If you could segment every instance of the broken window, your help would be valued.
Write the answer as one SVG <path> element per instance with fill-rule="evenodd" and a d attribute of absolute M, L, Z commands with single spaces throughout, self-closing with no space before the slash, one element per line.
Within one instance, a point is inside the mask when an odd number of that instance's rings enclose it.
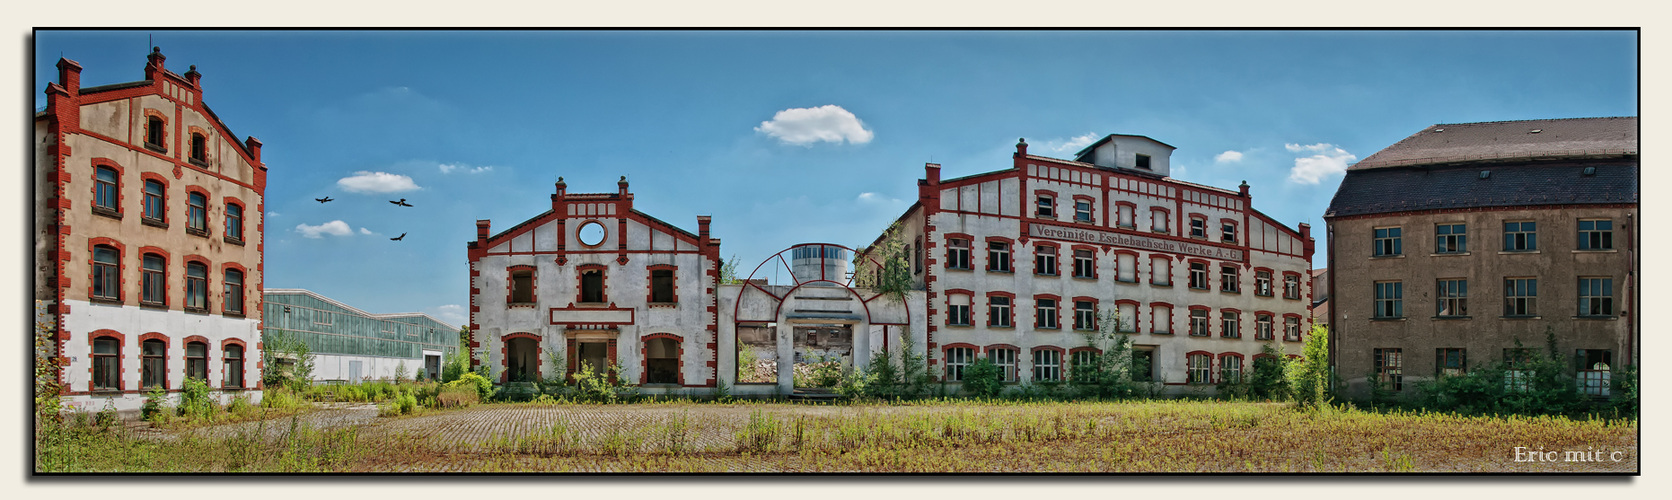
<path fill-rule="evenodd" d="M 645 383 L 654 384 L 679 384 L 679 344 L 672 339 L 662 338 L 649 340 L 646 345 L 646 370 Z"/>
<path fill-rule="evenodd" d="M 671 303 L 676 301 L 674 290 L 674 271 L 665 269 L 651 270 L 651 302 L 666 303 Z"/>
<path fill-rule="evenodd" d="M 604 273 L 602 269 L 582 270 L 581 281 L 581 285 L 580 302 L 587 303 L 601 303 L 605 302 L 604 288 Z"/>

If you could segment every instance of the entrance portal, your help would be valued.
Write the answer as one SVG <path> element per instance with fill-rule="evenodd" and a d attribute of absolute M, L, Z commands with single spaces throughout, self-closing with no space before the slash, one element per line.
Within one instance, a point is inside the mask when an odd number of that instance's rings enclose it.
<path fill-rule="evenodd" d="M 538 342 L 530 338 L 514 338 L 507 341 L 507 350 L 506 381 L 516 382 L 533 381 L 539 377 Z"/>
<path fill-rule="evenodd" d="M 577 345 L 577 351 L 575 355 L 578 362 L 576 368 L 577 372 L 590 368 L 594 373 L 604 374 L 608 368 L 607 357 L 608 347 L 606 341 L 579 341 Z"/>
<path fill-rule="evenodd" d="M 841 382 L 841 377 L 852 368 L 853 341 L 852 324 L 816 324 L 812 325 L 798 325 L 793 328 L 794 388 L 833 388 Z"/>
<path fill-rule="evenodd" d="M 645 384 L 679 384 L 679 345 L 672 339 L 662 338 L 648 340 L 645 349 L 646 353 L 645 366 L 646 371 Z"/>

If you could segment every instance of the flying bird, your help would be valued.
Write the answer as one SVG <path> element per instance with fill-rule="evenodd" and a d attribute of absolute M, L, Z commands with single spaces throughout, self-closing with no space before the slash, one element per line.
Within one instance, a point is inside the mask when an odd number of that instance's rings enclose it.
<path fill-rule="evenodd" d="M 400 206 L 407 207 L 411 207 L 413 206 L 407 203 L 406 204 L 406 200 L 407 199 L 403 198 L 398 201 L 390 201 L 390 203 Z"/>
<path fill-rule="evenodd" d="M 317 198 L 314 200 L 323 203 L 334 201 L 328 195 L 327 197 L 321 198 Z"/>
<path fill-rule="evenodd" d="M 401 235 L 393 238 L 390 238 L 390 240 L 395 241 L 401 241 L 407 233 L 402 233 Z"/>

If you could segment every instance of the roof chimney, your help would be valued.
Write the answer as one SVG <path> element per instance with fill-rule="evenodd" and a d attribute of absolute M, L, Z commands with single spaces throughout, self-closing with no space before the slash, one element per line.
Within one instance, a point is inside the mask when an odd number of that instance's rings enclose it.
<path fill-rule="evenodd" d="M 157 74 L 164 70 L 164 62 L 166 58 L 160 51 L 160 47 L 153 47 L 152 51 L 148 56 L 148 63 L 146 69 L 146 76 L 148 80 L 154 81 L 158 80 Z"/>
<path fill-rule="evenodd" d="M 262 163 L 261 156 L 261 152 L 262 142 L 258 139 L 252 136 L 246 138 L 245 144 L 250 153 L 251 158 L 253 162 L 258 164 Z"/>
<path fill-rule="evenodd" d="M 481 245 L 485 245 L 490 231 L 491 220 L 476 220 L 477 236 L 477 242 Z"/>
<path fill-rule="evenodd" d="M 1249 184 L 1244 179 L 1239 186 L 1240 197 L 1247 198 L 1249 194 Z"/>
<path fill-rule="evenodd" d="M 1019 138 L 1019 141 L 1016 146 L 1017 150 L 1016 155 L 1019 157 L 1027 155 L 1027 150 L 1028 146 L 1024 138 Z"/>
<path fill-rule="evenodd" d="M 699 246 L 705 249 L 710 238 L 710 230 L 711 216 L 702 215 L 697 216 L 698 226 Z"/>
<path fill-rule="evenodd" d="M 553 213 L 558 213 L 561 204 L 566 196 L 566 184 L 563 177 L 560 176 L 555 185 L 555 191 L 550 198 L 552 202 L 552 209 Z"/>
<path fill-rule="evenodd" d="M 618 194 L 625 196 L 628 192 L 628 183 L 625 176 L 623 174 L 618 182 Z"/>
<path fill-rule="evenodd" d="M 935 186 L 939 184 L 940 180 L 940 165 L 937 163 L 926 163 L 925 166 L 926 174 L 925 178 L 929 186 Z"/>
<path fill-rule="evenodd" d="M 59 72 L 59 82 L 67 91 L 72 96 L 79 95 L 81 65 L 75 61 L 65 58 L 61 58 L 57 65 Z"/>
<path fill-rule="evenodd" d="M 196 69 L 195 65 L 191 65 L 188 72 L 183 75 L 187 80 L 189 84 L 195 89 L 201 91 L 200 80 L 202 75 Z"/>

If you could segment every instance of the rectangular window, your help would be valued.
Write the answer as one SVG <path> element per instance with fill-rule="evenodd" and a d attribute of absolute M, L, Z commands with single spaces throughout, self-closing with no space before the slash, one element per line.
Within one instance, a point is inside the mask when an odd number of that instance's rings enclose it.
<path fill-rule="evenodd" d="M 120 342 L 114 338 L 102 337 L 94 340 L 93 351 L 93 390 L 119 390 L 120 364 Z"/>
<path fill-rule="evenodd" d="M 166 386 L 166 344 L 159 340 L 148 340 L 142 342 L 141 362 L 142 379 L 141 383 L 143 388 L 148 388 L 156 386 Z"/>
<path fill-rule="evenodd" d="M 1527 221 L 1523 222 L 1504 222 L 1504 251 L 1537 251 L 1537 241 L 1536 222 Z"/>
<path fill-rule="evenodd" d="M 1274 339 L 1274 331 L 1273 316 L 1265 314 L 1257 314 L 1256 319 L 1256 335 L 1255 339 L 1263 341 Z"/>
<path fill-rule="evenodd" d="M 534 297 L 534 275 L 533 271 L 527 270 L 519 270 L 511 272 L 511 302 L 514 304 L 527 304 L 535 302 Z"/>
<path fill-rule="evenodd" d="M 1437 303 L 1437 310 L 1436 315 L 1442 317 L 1458 317 L 1467 316 L 1467 279 L 1443 279 L 1437 281 L 1436 295 Z"/>
<path fill-rule="evenodd" d="M 675 294 L 674 271 L 666 269 L 651 270 L 651 302 L 666 303 L 671 303 L 676 301 Z"/>
<path fill-rule="evenodd" d="M 1210 356 L 1206 354 L 1191 354 L 1188 358 L 1188 383 L 1196 385 L 1207 384 L 1211 383 L 1210 374 L 1210 369 L 1212 362 Z"/>
<path fill-rule="evenodd" d="M 1075 210 L 1074 221 L 1079 222 L 1089 223 L 1093 222 L 1092 211 L 1092 202 L 1081 200 L 1075 200 Z"/>
<path fill-rule="evenodd" d="M 1207 222 L 1205 218 L 1195 217 L 1190 218 L 1189 236 L 1193 238 L 1206 238 L 1206 230 Z"/>
<path fill-rule="evenodd" d="M 223 387 L 228 388 L 240 388 L 244 387 L 243 378 L 243 347 L 236 345 L 226 345 L 223 354 Z"/>
<path fill-rule="evenodd" d="M 999 296 L 989 296 L 989 326 L 1000 327 L 1012 327 L 1010 310 L 1011 304 L 1009 297 Z"/>
<path fill-rule="evenodd" d="M 199 342 L 191 342 L 186 345 L 186 377 L 207 381 L 207 368 L 208 364 L 207 355 L 207 344 Z"/>
<path fill-rule="evenodd" d="M 1271 271 L 1256 271 L 1256 295 L 1269 297 L 1273 295 L 1272 276 Z"/>
<path fill-rule="evenodd" d="M 1171 306 L 1163 305 L 1151 304 L 1152 328 L 1152 334 L 1172 334 L 1171 311 Z"/>
<path fill-rule="evenodd" d="M 1446 254 L 1467 252 L 1466 237 L 1466 224 L 1436 224 L 1436 253 Z"/>
<path fill-rule="evenodd" d="M 115 212 L 119 210 L 118 174 L 116 170 L 106 167 L 96 167 L 96 178 L 94 208 Z"/>
<path fill-rule="evenodd" d="M 1300 319 L 1296 317 L 1285 317 L 1284 321 L 1285 341 L 1297 342 L 1301 341 L 1301 334 Z"/>
<path fill-rule="evenodd" d="M 1578 250 L 1608 250 L 1613 248 L 1612 241 L 1612 219 L 1580 219 L 1578 223 Z"/>
<path fill-rule="evenodd" d="M 1611 371 L 1612 360 L 1610 350 L 1588 349 L 1578 349 L 1576 353 L 1576 384 L 1580 393 L 1591 396 L 1605 397 L 1610 395 Z"/>
<path fill-rule="evenodd" d="M 970 241 L 966 239 L 956 238 L 950 238 L 948 242 L 947 269 L 962 269 L 966 270 L 971 269 L 970 256 Z"/>
<path fill-rule="evenodd" d="M 962 294 L 954 294 L 948 296 L 948 311 L 947 324 L 950 326 L 970 326 L 970 296 Z"/>
<path fill-rule="evenodd" d="M 1047 245 L 1037 245 L 1035 255 L 1035 274 L 1054 276 L 1058 274 L 1056 263 L 1056 247 Z"/>
<path fill-rule="evenodd" d="M 1073 254 L 1074 260 L 1074 272 L 1073 277 L 1080 278 L 1094 278 L 1095 254 L 1093 250 L 1074 250 Z"/>
<path fill-rule="evenodd" d="M 1003 382 L 1015 382 L 1017 379 L 1017 351 L 1006 348 L 996 348 L 987 351 L 988 360 L 1000 368 Z"/>
<path fill-rule="evenodd" d="M 1378 379 L 1386 388 L 1396 391 L 1402 390 L 1402 363 L 1401 348 L 1374 348 L 1373 353 L 1373 363 Z"/>
<path fill-rule="evenodd" d="M 1466 353 L 1465 349 L 1459 348 L 1436 348 L 1436 363 L 1435 372 L 1436 376 L 1462 376 L 1466 371 Z"/>
<path fill-rule="evenodd" d="M 1153 381 L 1154 365 L 1154 352 L 1153 348 L 1134 348 L 1131 354 L 1132 359 L 1131 372 L 1133 381 L 1142 382 L 1148 382 Z"/>
<path fill-rule="evenodd" d="M 1222 311 L 1222 337 L 1227 338 L 1240 338 L 1240 314 L 1233 311 Z"/>
<path fill-rule="evenodd" d="M 1135 207 L 1128 205 L 1121 205 L 1117 207 L 1117 226 L 1130 229 L 1135 227 Z"/>
<path fill-rule="evenodd" d="M 113 247 L 100 245 L 94 248 L 94 252 L 92 280 L 92 298 L 116 301 L 121 300 L 120 281 L 119 252 Z"/>
<path fill-rule="evenodd" d="M 1075 301 L 1074 308 L 1075 315 L 1074 326 L 1074 330 L 1096 330 L 1096 315 L 1093 301 Z"/>
<path fill-rule="evenodd" d="M 1071 358 L 1070 374 L 1076 382 L 1085 383 L 1091 382 L 1095 379 L 1098 360 L 1098 353 L 1090 350 L 1081 350 L 1072 353 Z"/>
<path fill-rule="evenodd" d="M 1039 217 L 1055 218 L 1054 207 L 1055 205 L 1053 196 L 1036 196 L 1036 215 Z"/>
<path fill-rule="evenodd" d="M 142 216 L 147 219 L 160 222 L 164 219 L 165 207 L 165 190 L 162 183 L 152 180 L 147 180 L 144 185 L 143 211 Z"/>
<path fill-rule="evenodd" d="M 1189 287 L 1193 289 L 1209 289 L 1207 278 L 1207 263 L 1193 262 L 1189 264 Z"/>
<path fill-rule="evenodd" d="M 585 303 L 602 303 L 605 301 L 604 290 L 604 272 L 600 269 L 581 271 L 581 279 L 580 302 Z"/>
<path fill-rule="evenodd" d="M 1505 294 L 1506 300 L 1504 316 L 1536 316 L 1537 278 L 1505 278 Z"/>
<path fill-rule="evenodd" d="M 1150 155 L 1140 154 L 1135 154 L 1135 167 L 1141 169 L 1151 169 L 1151 159 Z"/>
<path fill-rule="evenodd" d="M 166 259 L 157 254 L 145 254 L 142 259 L 142 289 L 141 302 L 145 304 L 162 305 L 166 303 L 166 286 L 165 277 Z"/>
<path fill-rule="evenodd" d="M 188 209 L 187 230 L 196 234 L 207 234 L 206 210 L 207 204 L 207 199 L 202 193 L 188 193 Z"/>
<path fill-rule="evenodd" d="M 1124 333 L 1136 333 L 1137 304 L 1132 303 L 1123 303 L 1117 305 L 1117 331 Z"/>
<path fill-rule="evenodd" d="M 1389 282 L 1374 282 L 1374 304 L 1373 317 L 1380 318 L 1398 318 L 1403 317 L 1402 304 L 1402 283 L 1397 281 Z"/>
<path fill-rule="evenodd" d="M 207 292 L 207 267 L 199 263 L 188 263 L 186 267 L 186 275 L 187 293 L 184 307 L 188 310 L 199 311 L 208 311 Z"/>
<path fill-rule="evenodd" d="M 1012 272 L 1010 265 L 1010 246 L 1009 242 L 991 241 L 989 245 L 987 270 L 999 272 Z"/>
<path fill-rule="evenodd" d="M 946 369 L 945 376 L 950 381 L 962 381 L 964 371 L 974 359 L 973 349 L 969 348 L 952 348 L 946 350 Z"/>
<path fill-rule="evenodd" d="M 1208 310 L 1204 309 L 1192 309 L 1189 314 L 1190 320 L 1190 336 L 1200 336 L 1205 337 L 1210 335 Z"/>
<path fill-rule="evenodd" d="M 1152 210 L 1152 231 L 1159 233 L 1168 233 L 1170 225 L 1169 223 L 1170 215 L 1165 210 Z"/>
<path fill-rule="evenodd" d="M 1579 279 L 1579 316 L 1613 316 L 1612 299 L 1612 278 L 1602 277 L 1585 277 Z"/>
<path fill-rule="evenodd" d="M 1237 237 L 1236 224 L 1229 222 L 1224 222 L 1222 225 L 1222 235 L 1221 242 L 1226 243 L 1233 244 L 1237 243 Z"/>
<path fill-rule="evenodd" d="M 1042 329 L 1058 329 L 1057 303 L 1055 299 L 1040 298 L 1035 299 L 1036 307 L 1036 322 L 1035 327 Z"/>
<path fill-rule="evenodd" d="M 1154 256 L 1151 263 L 1152 281 L 1152 285 L 1165 286 L 1171 286 L 1171 259 L 1166 256 Z"/>
<path fill-rule="evenodd" d="M 243 272 L 236 269 L 226 269 L 223 284 L 223 304 L 226 313 L 235 314 L 243 314 Z"/>
<path fill-rule="evenodd" d="M 1132 283 L 1136 283 L 1136 263 L 1137 255 L 1129 253 L 1119 253 L 1115 255 L 1116 271 L 1116 277 L 1117 281 Z"/>
<path fill-rule="evenodd" d="M 239 205 L 233 204 L 227 204 L 225 208 L 225 220 L 226 226 L 225 231 L 225 236 L 234 240 L 243 240 L 242 223 L 242 209 Z"/>
<path fill-rule="evenodd" d="M 1300 286 L 1300 276 L 1295 274 L 1285 274 L 1284 281 L 1285 291 L 1283 296 L 1287 299 L 1301 299 Z"/>
<path fill-rule="evenodd" d="M 1390 227 L 1388 228 L 1374 228 L 1373 256 L 1380 257 L 1402 255 L 1401 240 L 1401 227 Z"/>
<path fill-rule="evenodd" d="M 1061 381 L 1061 352 L 1053 350 L 1035 350 L 1033 354 L 1033 381 Z"/>
<path fill-rule="evenodd" d="M 1239 293 L 1240 289 L 1239 284 L 1240 280 L 1238 267 L 1234 265 L 1225 265 L 1221 267 L 1221 286 L 1220 291 L 1225 292 Z"/>
<path fill-rule="evenodd" d="M 1226 383 L 1238 383 L 1240 380 L 1240 375 L 1242 371 L 1242 358 L 1234 356 L 1224 356 L 1220 358 L 1220 381 Z"/>

